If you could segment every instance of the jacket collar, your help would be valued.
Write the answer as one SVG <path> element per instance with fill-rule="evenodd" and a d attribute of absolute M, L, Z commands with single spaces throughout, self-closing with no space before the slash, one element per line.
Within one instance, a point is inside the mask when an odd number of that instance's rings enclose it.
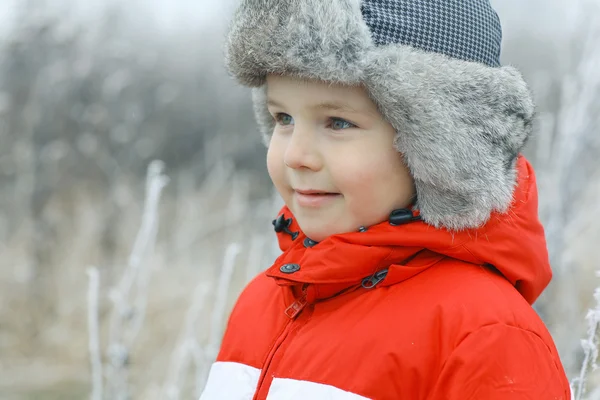
<path fill-rule="evenodd" d="M 388 221 L 356 232 L 334 235 L 319 243 L 310 240 L 300 229 L 289 209 L 285 206 L 274 223 L 283 253 L 266 272 L 267 276 L 274 278 L 279 285 L 309 288 L 309 301 L 324 299 L 353 287 L 376 284 L 376 274 L 383 271 L 383 275 L 390 275 L 385 277 L 385 285 L 389 285 L 408 278 L 421 271 L 423 265 L 440 259 L 439 254 L 432 258 L 430 252 L 425 252 L 424 247 L 409 240 L 410 230 L 404 229 L 407 225 L 393 225 Z M 407 266 L 409 262 L 414 267 L 400 274 L 387 273 L 391 265 Z M 409 209 L 405 211 L 418 218 L 418 212 L 413 214 Z M 414 263 L 418 255 L 419 263 Z"/>
<path fill-rule="evenodd" d="M 532 167 L 524 157 L 520 156 L 517 163 L 518 179 L 513 195 L 513 202 L 506 213 L 493 213 L 489 221 L 480 228 L 455 231 L 434 227 L 418 220 L 399 225 L 393 225 L 388 221 L 369 227 L 365 230 L 334 235 L 311 247 L 288 208 L 284 207 L 280 214 L 280 221 L 286 221 L 290 223 L 276 225 L 280 247 L 283 251 L 266 273 L 280 285 L 308 288 L 313 300 L 323 299 L 358 285 L 378 272 L 387 269 L 387 275 L 378 285 L 383 286 L 396 284 L 413 276 L 444 258 L 450 258 L 478 265 L 490 265 L 497 269 L 522 295 L 529 303 L 533 303 L 550 281 L 551 273 L 543 228 L 538 218 L 536 181 Z M 412 215 L 418 218 L 418 210 Z"/>

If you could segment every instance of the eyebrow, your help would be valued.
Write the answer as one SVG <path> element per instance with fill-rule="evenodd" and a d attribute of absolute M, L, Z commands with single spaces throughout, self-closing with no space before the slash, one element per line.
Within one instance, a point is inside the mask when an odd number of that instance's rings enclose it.
<path fill-rule="evenodd" d="M 318 109 L 330 111 L 342 111 L 358 113 L 359 111 L 346 104 L 341 103 L 323 102 L 311 107 L 314 109 Z"/>
<path fill-rule="evenodd" d="M 327 102 L 322 102 L 310 107 L 313 109 L 317 109 L 329 111 L 351 112 L 354 113 L 365 113 L 367 112 L 362 112 L 355 109 L 348 105 L 343 103 Z M 274 107 L 285 108 L 282 104 L 272 99 L 268 99 L 267 104 Z"/>

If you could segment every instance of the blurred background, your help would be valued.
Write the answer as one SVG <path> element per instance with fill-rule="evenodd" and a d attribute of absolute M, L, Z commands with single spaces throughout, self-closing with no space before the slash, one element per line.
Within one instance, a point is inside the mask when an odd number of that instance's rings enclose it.
<path fill-rule="evenodd" d="M 271 224 L 281 203 L 273 191 L 264 165 L 265 151 L 253 118 L 249 90 L 237 86 L 227 75 L 222 64 L 222 42 L 235 0 L 0 0 L 0 399 L 196 399 L 216 351 L 229 310 L 246 281 L 271 264 L 278 251 Z M 535 306 L 555 339 L 570 379 L 579 376 L 584 356 L 580 339 L 596 336 L 595 327 L 588 333 L 587 309 L 596 308 L 594 289 L 600 285 L 596 272 L 600 262 L 600 0 L 494 1 L 504 28 L 503 62 L 520 67 L 534 92 L 538 105 L 537 130 L 526 151 L 537 172 L 540 194 L 540 216 L 545 226 L 555 279 Z M 588 380 L 588 399 L 598 398 L 599 377 L 592 372 Z"/>

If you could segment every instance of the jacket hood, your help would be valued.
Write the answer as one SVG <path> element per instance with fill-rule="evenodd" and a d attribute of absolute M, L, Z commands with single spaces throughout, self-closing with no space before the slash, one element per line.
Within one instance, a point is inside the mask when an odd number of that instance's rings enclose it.
<path fill-rule="evenodd" d="M 519 156 L 517 162 L 518 178 L 509 210 L 505 213 L 493 213 L 489 221 L 480 228 L 458 231 L 451 231 L 445 228 L 436 228 L 421 221 L 395 226 L 386 221 L 368 228 L 364 231 L 332 235 L 316 245 L 300 229 L 289 209 L 285 206 L 280 213 L 280 218 L 291 219 L 287 228 L 278 233 L 279 246 L 284 252 L 265 273 L 284 286 L 298 286 L 307 290 L 308 301 L 323 299 L 365 283 L 386 286 L 398 283 L 419 273 L 440 261 L 448 258 L 497 269 L 520 293 L 531 304 L 535 301 L 549 283 L 552 275 L 547 252 L 544 230 L 538 218 L 538 199 L 535 175 L 532 166 L 523 156 Z M 385 270 L 384 278 L 379 279 L 377 273 Z"/>

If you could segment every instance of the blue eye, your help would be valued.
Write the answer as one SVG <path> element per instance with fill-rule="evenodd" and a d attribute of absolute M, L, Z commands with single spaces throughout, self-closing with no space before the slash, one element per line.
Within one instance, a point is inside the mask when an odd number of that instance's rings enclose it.
<path fill-rule="evenodd" d="M 275 116 L 275 121 L 281 125 L 285 126 L 289 125 L 293 125 L 293 119 L 290 115 L 283 113 L 277 113 Z"/>
<path fill-rule="evenodd" d="M 348 129 L 351 128 L 356 127 L 355 125 L 345 120 L 337 118 L 331 118 L 331 129 L 338 130 Z"/>

